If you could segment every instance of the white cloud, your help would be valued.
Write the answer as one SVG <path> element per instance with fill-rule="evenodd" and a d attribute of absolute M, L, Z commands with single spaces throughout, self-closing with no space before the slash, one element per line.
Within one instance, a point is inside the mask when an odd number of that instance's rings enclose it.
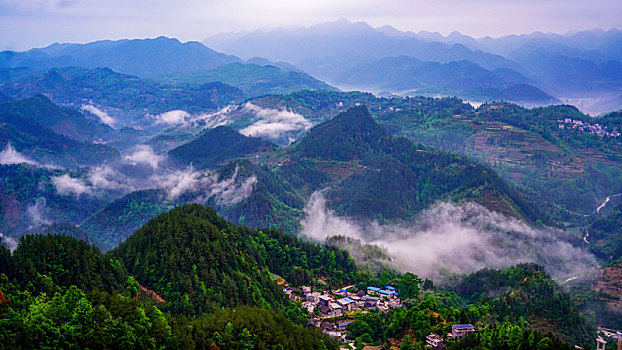
<path fill-rule="evenodd" d="M 114 167 L 106 164 L 100 165 L 90 169 L 87 175 L 88 181 L 90 183 L 89 190 L 93 191 L 104 190 L 127 191 L 135 190 L 135 181 L 119 171 Z M 97 193 L 101 195 L 101 192 Z"/>
<path fill-rule="evenodd" d="M 559 230 L 549 228 L 535 229 L 520 221 L 489 210 L 474 203 L 455 205 L 448 203 L 438 203 L 419 215 L 414 222 L 403 225 L 380 225 L 376 223 L 362 225 L 349 218 L 336 216 L 334 212 L 326 208 L 326 201 L 320 192 L 313 195 L 305 210 L 307 215 L 302 221 L 303 230 L 302 234 L 318 241 L 323 241 L 328 237 L 338 235 L 354 238 L 386 249 L 397 267 L 403 271 L 410 271 L 426 277 L 438 279 L 443 272 L 458 273 L 474 272 L 485 267 L 496 268 L 514 265 L 523 262 L 535 262 L 543 265 L 554 278 L 563 279 L 581 274 L 596 267 L 596 260 L 588 251 L 574 246 L 565 239 L 567 234 Z"/>
<path fill-rule="evenodd" d="M 164 116 L 166 113 L 157 117 L 156 123 L 164 123 L 165 118 L 168 124 L 174 125 L 178 128 L 197 129 L 209 129 L 224 125 L 227 125 L 237 121 L 251 124 L 239 131 L 242 135 L 249 136 L 259 137 L 270 140 L 282 145 L 287 145 L 294 141 L 303 133 L 314 125 L 303 116 L 292 111 L 284 109 L 276 110 L 278 109 L 263 108 L 250 102 L 240 105 L 230 105 L 214 113 L 204 114 L 193 116 L 183 111 L 178 111 L 166 112 L 172 114 Z"/>
<path fill-rule="evenodd" d="M 56 188 L 58 193 L 62 195 L 70 195 L 72 194 L 78 197 L 83 194 L 92 194 L 92 190 L 81 179 L 75 178 L 70 177 L 69 174 L 64 174 L 64 175 L 53 177 L 52 180 Z"/>
<path fill-rule="evenodd" d="M 27 163 L 25 164 L 37 165 L 38 163 L 15 150 L 9 141 L 4 150 L 0 152 L 0 164 L 5 165 Z"/>
<path fill-rule="evenodd" d="M 157 119 L 156 124 L 160 124 L 179 125 L 183 124 L 192 116 L 188 112 L 181 110 L 173 110 L 161 114 L 156 117 Z"/>
<path fill-rule="evenodd" d="M 227 106 L 216 112 L 208 114 L 203 114 L 196 117 L 193 121 L 202 123 L 203 127 L 211 129 L 220 126 L 226 125 L 232 122 L 230 114 L 237 106 Z"/>
<path fill-rule="evenodd" d="M 32 226 L 36 226 L 44 224 L 51 224 L 50 220 L 46 219 L 45 214 L 46 203 L 46 199 L 42 197 L 36 199 L 35 203 L 27 207 L 27 213 L 31 220 Z"/>
<path fill-rule="evenodd" d="M 263 108 L 248 102 L 243 107 L 245 112 L 250 113 L 256 116 L 257 121 L 249 126 L 240 130 L 240 133 L 246 136 L 251 136 L 272 139 L 287 138 L 288 143 L 294 142 L 295 137 L 298 133 L 303 132 L 311 128 L 313 124 L 301 115 L 285 109 L 278 110 L 274 109 Z"/>
<path fill-rule="evenodd" d="M 157 175 L 151 178 L 157 182 L 157 186 L 164 189 L 167 193 L 169 199 L 172 200 L 176 199 L 181 195 L 187 192 L 198 188 L 201 173 L 195 171 L 191 168 L 183 170 L 179 170 L 160 175 Z"/>
<path fill-rule="evenodd" d="M 104 111 L 100 110 L 100 109 L 93 105 L 84 105 L 83 104 L 82 109 L 87 111 L 91 113 L 99 118 L 101 122 L 113 128 L 116 122 L 116 119 L 110 116 Z"/>
<path fill-rule="evenodd" d="M 0 244 L 3 244 L 7 246 L 12 253 L 15 249 L 16 249 L 18 244 L 17 240 L 11 237 L 6 236 L 2 233 L 0 231 Z"/>
<path fill-rule="evenodd" d="M 213 174 L 209 180 L 211 182 L 206 193 L 206 197 L 202 198 L 204 202 L 211 198 L 218 204 L 223 205 L 230 205 L 235 204 L 250 196 L 254 188 L 254 184 L 257 182 L 257 178 L 254 176 L 241 180 L 238 176 L 239 167 L 236 167 L 233 174 L 230 178 L 219 181 L 217 174 Z"/>
<path fill-rule="evenodd" d="M 148 180 L 153 188 L 161 188 L 166 191 L 169 200 L 174 200 L 184 194 L 191 193 L 195 196 L 193 201 L 204 203 L 211 200 L 220 205 L 231 205 L 239 202 L 249 196 L 253 192 L 253 187 L 257 180 L 255 176 L 242 179 L 238 176 L 238 169 L 237 167 L 231 177 L 220 181 L 217 173 L 208 171 L 196 171 L 190 167 L 183 170 L 168 171 L 158 174 L 153 175 Z"/>
<path fill-rule="evenodd" d="M 164 157 L 156 154 L 150 146 L 144 145 L 138 145 L 130 155 L 126 155 L 124 158 L 135 164 L 139 163 L 148 165 L 154 170 L 158 168 L 161 161 L 163 161 Z"/>

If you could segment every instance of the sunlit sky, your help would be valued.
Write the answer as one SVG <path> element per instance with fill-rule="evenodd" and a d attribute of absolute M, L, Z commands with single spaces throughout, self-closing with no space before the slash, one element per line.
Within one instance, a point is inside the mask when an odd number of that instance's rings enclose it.
<path fill-rule="evenodd" d="M 383 1 L 361 0 L 113 0 L 0 0 L 0 49 L 20 50 L 45 46 L 54 42 L 85 42 L 103 39 L 140 38 L 164 35 L 182 40 L 201 40 L 208 36 L 223 32 L 311 25 L 343 18 L 353 21 L 364 21 L 373 26 L 391 25 L 401 30 L 420 31 L 435 31 L 445 35 L 455 30 L 477 37 L 489 35 L 494 37 L 510 34 L 530 33 L 534 31 L 563 33 L 573 31 L 598 28 L 609 29 L 622 27 L 622 0 L 387 0 Z"/>

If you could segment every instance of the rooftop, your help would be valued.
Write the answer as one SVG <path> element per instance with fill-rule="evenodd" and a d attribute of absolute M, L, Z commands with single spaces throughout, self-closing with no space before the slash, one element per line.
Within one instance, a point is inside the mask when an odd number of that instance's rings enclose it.
<path fill-rule="evenodd" d="M 454 328 L 459 329 L 473 329 L 474 327 L 473 325 L 469 324 L 456 324 L 451 326 Z"/>

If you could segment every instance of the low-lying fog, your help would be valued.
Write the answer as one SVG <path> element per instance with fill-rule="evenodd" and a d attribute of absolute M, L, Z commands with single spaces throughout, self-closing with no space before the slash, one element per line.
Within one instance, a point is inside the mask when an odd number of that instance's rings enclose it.
<path fill-rule="evenodd" d="M 376 245 L 386 250 L 390 256 L 395 267 L 402 271 L 410 271 L 424 277 L 440 280 L 447 274 L 473 272 L 486 267 L 495 268 L 514 265 L 524 262 L 534 262 L 544 266 L 555 279 L 562 280 L 585 273 L 597 267 L 596 259 L 585 249 L 577 247 L 570 243 L 565 232 L 552 228 L 534 228 L 520 221 L 489 210 L 475 203 L 454 204 L 439 202 L 423 212 L 413 222 L 396 225 L 382 225 L 377 223 L 361 224 L 350 218 L 338 216 L 326 206 L 326 200 L 321 192 L 315 192 L 305 209 L 306 216 L 302 221 L 302 234 L 319 242 L 325 241 L 327 237 L 338 235 L 354 238 L 367 244 Z"/>

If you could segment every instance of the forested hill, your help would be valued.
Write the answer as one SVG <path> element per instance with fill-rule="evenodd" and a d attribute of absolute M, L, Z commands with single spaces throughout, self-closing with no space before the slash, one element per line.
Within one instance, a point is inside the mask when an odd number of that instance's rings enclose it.
<path fill-rule="evenodd" d="M 230 160 L 253 153 L 271 151 L 276 147 L 273 144 L 258 138 L 245 136 L 230 128 L 225 126 L 221 126 L 207 130 L 196 139 L 172 150 L 168 152 L 169 160 L 173 165 L 182 166 L 186 166 L 191 165 L 195 168 L 199 169 L 210 168 Z"/>
<path fill-rule="evenodd" d="M 308 319 L 298 304 L 289 302 L 282 291 L 283 280 L 294 286 L 311 285 L 319 290 L 328 290 L 349 284 L 363 290 L 370 284 L 396 285 L 404 304 L 386 314 L 372 311 L 354 315 L 356 322 L 346 328 L 349 336 L 370 345 L 379 345 L 391 338 L 404 342 L 415 333 L 419 345 L 430 332 L 447 332 L 455 322 L 469 322 L 476 325 L 477 333 L 463 344 L 485 344 L 485 349 L 506 341 L 503 335 L 509 328 L 522 346 L 543 342 L 546 336 L 560 349 L 569 347 L 555 339 L 555 333 L 574 343 L 586 344 L 594 330 L 559 287 L 536 265 L 524 265 L 499 271 L 485 270 L 466 277 L 455 290 L 459 295 L 436 290 L 430 281 L 424 282 L 410 272 L 400 275 L 390 270 L 374 275 L 369 270 L 358 268 L 346 251 L 310 243 L 275 230 L 259 230 L 234 225 L 218 216 L 213 209 L 196 204 L 176 208 L 153 219 L 113 251 L 103 254 L 97 249 L 72 237 L 35 235 L 22 237 L 13 253 L 0 244 L 0 336 L 6 348 L 87 348 L 138 349 L 148 348 L 199 349 L 215 344 L 222 349 L 274 349 L 278 343 L 285 349 L 337 349 L 337 344 L 314 328 L 300 327 Z M 461 342 L 451 345 L 464 348 Z"/>
<path fill-rule="evenodd" d="M 323 277 L 335 283 L 343 283 L 355 277 L 357 270 L 353 260 L 346 251 L 306 243 L 295 237 L 275 230 L 256 230 L 241 226 L 235 226 L 219 217 L 213 209 L 195 204 L 180 207 L 159 216 L 151 221 L 111 252 L 111 256 L 118 258 L 143 285 L 153 290 L 166 300 L 166 309 L 178 313 L 199 314 L 220 308 L 241 305 L 272 306 L 278 309 L 285 307 L 285 299 L 280 288 L 270 279 L 270 273 L 275 273 L 294 285 L 311 282 L 313 277 Z"/>
<path fill-rule="evenodd" d="M 94 120 L 88 119 L 80 112 L 74 109 L 65 107 L 61 107 L 55 104 L 43 95 L 38 95 L 13 103 L 1 105 L 0 110 L 0 114 L 11 113 L 18 115 L 23 118 L 30 120 L 56 133 L 77 141 L 88 142 L 98 139 L 110 139 L 114 137 L 114 130 L 109 126 Z"/>
<path fill-rule="evenodd" d="M 589 244 L 593 252 L 600 258 L 607 262 L 618 261 L 622 261 L 622 206 L 619 206 L 606 216 L 597 220 L 588 227 L 589 239 Z"/>
<path fill-rule="evenodd" d="M 536 211 L 527 204 L 492 171 L 463 157 L 438 151 L 412 142 L 405 138 L 394 137 L 376 123 L 364 105 L 351 109 L 322 124 L 316 126 L 301 140 L 290 149 L 278 172 L 293 184 L 300 184 L 312 191 L 330 187 L 326 195 L 340 214 L 366 219 L 387 220 L 410 218 L 436 201 L 441 200 L 452 200 L 458 202 L 469 200 L 507 215 L 534 221 L 539 217 Z"/>
<path fill-rule="evenodd" d="M 116 149 L 104 145 L 91 143 L 93 141 L 90 137 L 103 130 L 102 135 L 109 134 L 110 128 L 87 119 L 79 112 L 61 108 L 53 104 L 46 98 L 42 96 L 37 96 L 33 98 L 21 101 L 6 103 L 0 103 L 0 146 L 3 150 L 9 143 L 19 152 L 36 161 L 47 164 L 51 163 L 58 166 L 73 167 L 98 164 L 103 161 L 117 158 L 119 153 Z M 86 137 L 77 131 L 83 127 Z"/>
<path fill-rule="evenodd" d="M 0 272 L 35 295 L 41 292 L 52 293 L 65 290 L 72 284 L 85 291 L 96 289 L 111 292 L 121 292 L 133 286 L 128 283 L 128 276 L 134 276 L 138 282 L 159 294 L 165 301 L 165 309 L 179 314 L 196 315 L 223 307 L 233 307 L 241 305 L 270 306 L 280 310 L 287 305 L 281 289 L 272 279 L 276 274 L 295 286 L 312 283 L 314 279 L 320 278 L 327 283 L 337 285 L 354 281 L 359 271 L 350 256 L 345 250 L 321 246 L 275 230 L 258 230 L 232 224 L 217 215 L 214 209 L 195 204 L 178 207 L 151 220 L 113 251 L 103 254 L 96 248 L 76 238 L 67 236 L 67 229 L 53 228 L 49 231 L 62 234 L 28 235 L 21 237 L 15 251 L 11 253 L 4 245 L 0 245 Z"/>
<path fill-rule="evenodd" d="M 520 323 L 521 319 L 526 320 L 534 329 L 545 333 L 550 332 L 560 335 L 564 340 L 577 344 L 583 344 L 589 341 L 596 332 L 595 327 L 586 319 L 573 302 L 550 277 L 542 267 L 532 264 L 522 264 L 515 267 L 498 270 L 485 269 L 472 274 L 463 279 L 456 289 L 457 293 L 469 303 L 480 301 L 488 303 L 490 308 L 489 313 L 499 321 L 507 321 Z"/>
<path fill-rule="evenodd" d="M 202 349 L 216 343 L 220 349 L 256 348 L 261 349 L 337 349 L 337 344 L 314 328 L 306 328 L 296 324 L 307 322 L 298 304 L 290 303 L 274 280 L 281 277 L 296 286 L 321 280 L 334 286 L 346 284 L 359 277 L 359 272 L 349 254 L 343 250 L 320 246 L 274 230 L 261 231 L 233 225 L 218 216 L 213 209 L 194 204 L 179 207 L 152 220 L 114 251 L 106 254 L 80 240 L 60 235 L 35 235 L 22 237 L 14 253 L 0 244 L 0 336 L 6 349 L 38 348 L 181 349 Z M 174 314 L 165 317 L 160 310 L 170 311 Z"/>

